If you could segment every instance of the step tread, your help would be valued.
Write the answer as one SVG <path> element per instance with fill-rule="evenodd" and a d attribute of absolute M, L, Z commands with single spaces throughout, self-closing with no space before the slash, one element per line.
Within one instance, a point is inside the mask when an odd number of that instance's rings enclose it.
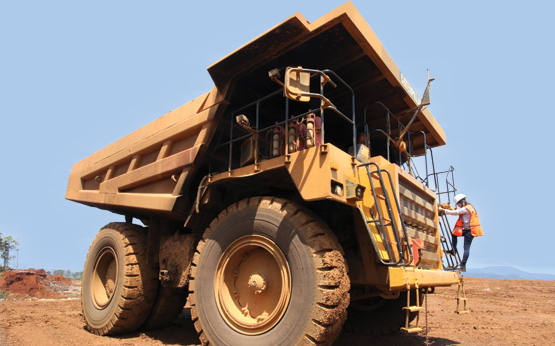
<path fill-rule="evenodd" d="M 406 333 L 417 333 L 423 330 L 419 327 L 414 327 L 404 328 L 404 327 L 400 330 Z"/>
<path fill-rule="evenodd" d="M 403 307 L 404 310 L 407 310 L 411 312 L 414 312 L 423 310 L 423 307 L 415 306 L 411 306 L 409 307 Z"/>

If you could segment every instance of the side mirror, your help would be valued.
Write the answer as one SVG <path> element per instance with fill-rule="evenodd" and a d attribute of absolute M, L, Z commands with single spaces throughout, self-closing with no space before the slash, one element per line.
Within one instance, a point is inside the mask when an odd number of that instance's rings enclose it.
<path fill-rule="evenodd" d="M 421 106 L 426 106 L 430 104 L 431 103 L 430 94 L 430 82 L 434 80 L 435 79 L 430 79 L 432 80 L 429 80 L 423 96 L 421 100 Z"/>
<path fill-rule="evenodd" d="M 426 106 L 430 104 L 430 98 L 429 83 L 426 88 L 423 96 L 421 100 L 421 106 Z"/>
<path fill-rule="evenodd" d="M 295 101 L 306 102 L 310 101 L 310 96 L 306 95 L 310 93 L 310 72 L 303 71 L 301 67 L 294 68 L 292 67 L 286 67 L 285 77 L 284 96 Z"/>
<path fill-rule="evenodd" d="M 429 79 L 429 70 L 428 72 L 428 79 L 427 86 L 424 92 L 423 96 L 421 100 L 420 106 L 427 106 L 429 105 L 431 101 L 430 96 L 430 83 L 436 79 L 433 78 Z"/>

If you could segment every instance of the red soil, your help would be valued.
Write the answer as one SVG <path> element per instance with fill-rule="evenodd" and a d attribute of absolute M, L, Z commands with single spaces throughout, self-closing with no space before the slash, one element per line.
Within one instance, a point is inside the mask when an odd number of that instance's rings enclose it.
<path fill-rule="evenodd" d="M 71 280 L 64 277 L 60 274 L 54 276 L 46 273 L 44 269 L 40 269 L 38 270 L 23 270 L 5 271 L 0 278 L 0 290 L 9 291 L 11 296 L 12 294 L 16 296 L 27 296 L 42 299 L 58 299 L 66 297 L 61 292 L 67 290 L 66 288 L 72 284 Z"/>

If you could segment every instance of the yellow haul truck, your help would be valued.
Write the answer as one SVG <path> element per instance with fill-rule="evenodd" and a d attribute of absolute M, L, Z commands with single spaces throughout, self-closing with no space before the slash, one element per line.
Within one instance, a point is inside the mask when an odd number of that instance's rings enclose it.
<path fill-rule="evenodd" d="M 73 165 L 65 198 L 123 215 L 125 222 L 113 222 L 102 228 L 91 245 L 84 268 L 82 284 L 82 307 L 88 330 L 99 335 L 123 333 L 141 328 L 152 329 L 169 325 L 181 312 L 187 297 L 192 305 L 191 314 L 202 345 L 265 345 L 332 344 L 344 326 L 377 334 L 401 329 L 410 333 L 420 329 L 408 324 L 418 317 L 423 295 L 435 287 L 459 284 L 459 273 L 445 269 L 442 258 L 442 238 L 437 209 L 438 194 L 426 184 L 432 174 L 419 179 L 413 167 L 411 157 L 427 155 L 431 148 L 446 144 L 444 133 L 425 105 L 429 103 L 427 94 L 420 100 L 360 13 L 349 2 L 312 23 L 298 13 L 207 68 L 215 84 L 212 90 Z"/>

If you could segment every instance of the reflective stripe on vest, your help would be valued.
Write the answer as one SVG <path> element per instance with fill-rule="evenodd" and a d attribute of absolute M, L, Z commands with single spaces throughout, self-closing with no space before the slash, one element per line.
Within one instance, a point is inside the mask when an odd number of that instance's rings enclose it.
<path fill-rule="evenodd" d="M 459 219 L 458 219 L 452 232 L 453 235 L 458 236 L 463 236 L 463 230 L 467 230 L 470 229 L 472 236 L 476 237 L 477 236 L 483 236 L 483 232 L 480 223 L 479 218 L 475 209 L 472 205 L 468 204 L 462 208 L 467 208 L 470 213 L 470 218 L 469 223 L 463 222 L 463 214 L 459 215 Z"/>

